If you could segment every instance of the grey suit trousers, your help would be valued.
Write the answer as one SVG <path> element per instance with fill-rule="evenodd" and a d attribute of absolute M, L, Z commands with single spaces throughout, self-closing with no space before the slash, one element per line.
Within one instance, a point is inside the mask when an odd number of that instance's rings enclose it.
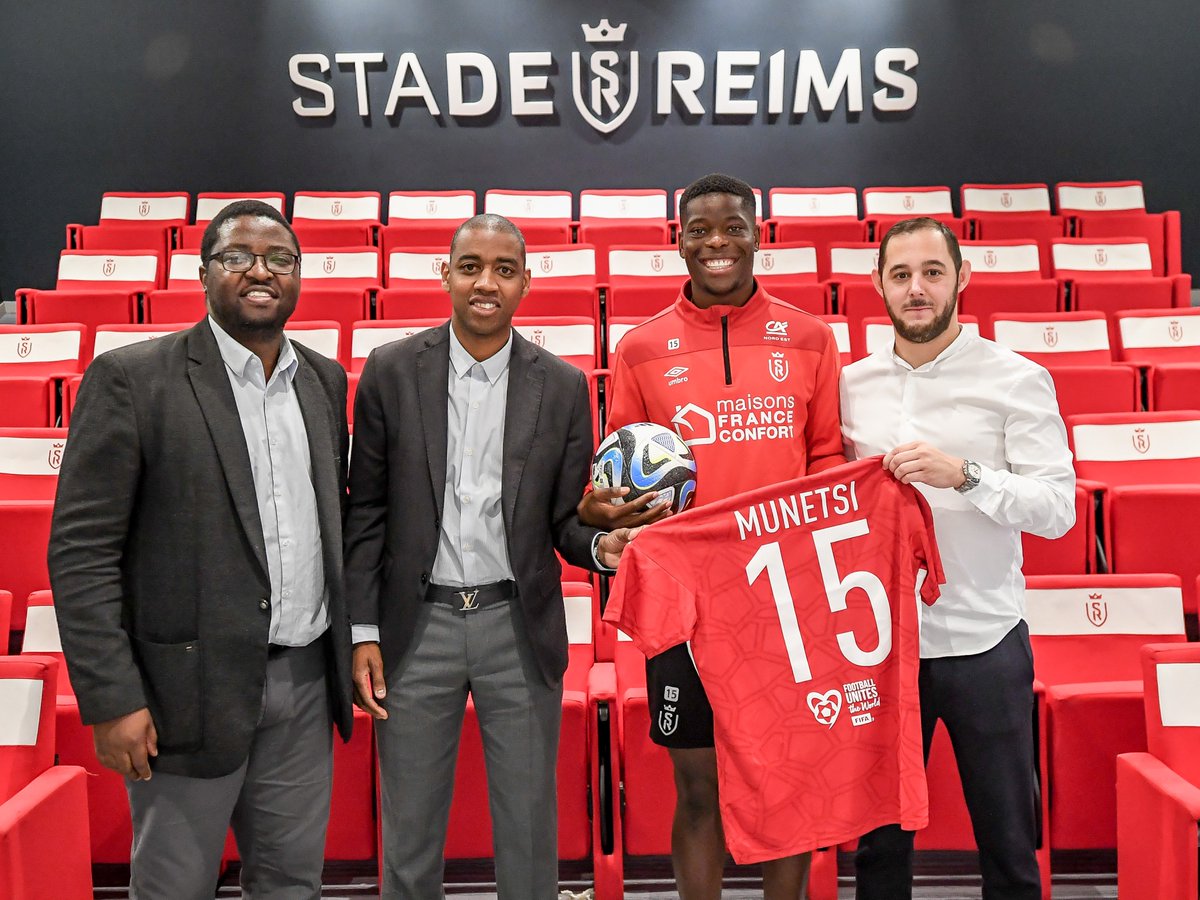
<path fill-rule="evenodd" d="M 398 665 L 384 659 L 389 719 L 376 722 L 380 770 L 383 835 L 382 897 L 392 900 L 439 900 L 443 897 L 444 849 L 461 729 L 468 693 L 472 694 L 484 745 L 499 900 L 556 900 L 558 895 L 556 766 L 561 718 L 562 684 L 547 685 L 536 666 L 515 599 L 461 615 L 449 607 L 426 602 L 420 609 L 413 646 Z"/>
<path fill-rule="evenodd" d="M 211 900 L 215 894 L 226 833 L 232 824 L 242 862 L 241 884 L 244 898 L 259 900 L 314 900 L 320 896 L 332 776 L 332 731 L 326 675 L 326 639 L 319 639 L 307 647 L 274 653 L 268 661 L 262 713 L 248 759 L 234 772 L 211 780 L 156 772 L 149 781 L 127 783 L 134 829 L 130 900 Z"/>

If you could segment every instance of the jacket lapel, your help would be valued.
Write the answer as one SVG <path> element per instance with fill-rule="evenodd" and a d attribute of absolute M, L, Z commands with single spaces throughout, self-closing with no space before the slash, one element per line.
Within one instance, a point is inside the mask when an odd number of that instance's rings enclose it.
<path fill-rule="evenodd" d="M 531 449 L 541 408 L 545 378 L 545 371 L 531 345 L 514 330 L 512 353 L 509 365 L 509 375 L 503 445 L 502 501 L 506 530 L 510 536 L 514 534 L 514 518 L 516 501 L 524 467 Z"/>
<path fill-rule="evenodd" d="M 446 471 L 449 375 L 449 323 L 445 323 L 426 338 L 426 347 L 417 354 L 417 388 L 422 428 L 424 432 L 431 487 L 440 519 L 443 514 L 443 506 L 446 483 Z"/>
<path fill-rule="evenodd" d="M 263 534 L 247 447 L 239 415 L 224 363 L 214 337 L 206 319 L 190 330 L 187 340 L 190 363 L 188 373 L 198 403 L 204 416 L 225 477 L 226 483 L 243 529 L 259 563 L 264 581 L 269 581 Z"/>
<path fill-rule="evenodd" d="M 296 350 L 299 362 L 294 382 L 296 393 L 306 430 L 318 517 L 322 540 L 325 571 L 331 575 L 341 571 L 342 558 L 341 535 L 341 508 L 337 470 L 341 464 L 334 436 L 333 418 L 328 396 L 315 371 L 300 351 Z"/>

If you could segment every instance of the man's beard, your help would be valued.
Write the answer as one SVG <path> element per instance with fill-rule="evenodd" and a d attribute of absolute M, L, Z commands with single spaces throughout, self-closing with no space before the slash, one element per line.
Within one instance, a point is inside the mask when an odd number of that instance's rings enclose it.
<path fill-rule="evenodd" d="M 957 308 L 957 289 L 955 289 L 950 301 L 943 312 L 928 323 L 922 326 L 908 326 L 885 304 L 897 335 L 910 343 L 919 344 L 924 344 L 936 339 L 946 331 Z"/>

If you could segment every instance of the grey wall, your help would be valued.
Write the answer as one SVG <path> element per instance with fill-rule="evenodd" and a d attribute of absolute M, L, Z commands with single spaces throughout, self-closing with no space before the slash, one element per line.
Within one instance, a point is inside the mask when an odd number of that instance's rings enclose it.
<path fill-rule="evenodd" d="M 1198 16 L 1195 0 L 1162 0 L 1156 3 L 902 0 L 772 0 L 590 3 L 577 0 L 439 0 L 281 0 L 174 4 L 153 0 L 95 3 L 3 1 L 0 49 L 5 84 L 0 103 L 0 297 L 20 286 L 52 287 L 66 222 L 95 222 L 103 190 L 241 190 L 461 188 L 679 187 L 708 170 L 727 170 L 760 186 L 910 184 L 994 182 L 1141 179 L 1150 209 L 1182 209 L 1185 269 L 1200 272 L 1200 171 L 1193 148 L 1200 145 L 1200 117 L 1188 112 L 1199 81 L 1194 42 Z M 752 97 L 766 100 L 766 56 L 785 49 L 789 105 L 799 50 L 815 49 L 830 75 L 843 48 L 862 49 L 865 110 L 851 115 L 843 102 L 829 114 L 731 117 L 713 114 L 713 65 L 718 50 L 759 50 L 764 58 Z M 578 27 L 603 15 L 630 28 L 620 49 L 640 51 L 642 99 L 624 126 L 605 137 L 584 123 L 571 100 L 570 52 L 590 52 Z M 296 52 L 382 51 L 387 63 L 369 72 L 370 117 L 358 116 L 353 70 L 335 65 L 328 77 L 336 98 L 336 116 L 304 120 L 291 110 L 299 91 L 288 76 L 288 59 Z M 480 121 L 446 116 L 445 52 L 479 51 L 494 59 L 500 74 L 500 109 Z M 659 50 L 693 50 L 707 62 L 703 117 L 653 113 L 653 57 Z M 521 121 L 511 117 L 506 55 L 523 50 L 552 50 L 557 68 L 550 73 L 556 115 Z M 880 113 L 872 108 L 874 54 L 884 47 L 911 47 L 919 53 L 917 103 L 908 113 Z M 382 114 L 398 59 L 403 51 L 416 52 L 444 115 L 432 118 L 418 101 L 389 119 Z"/>

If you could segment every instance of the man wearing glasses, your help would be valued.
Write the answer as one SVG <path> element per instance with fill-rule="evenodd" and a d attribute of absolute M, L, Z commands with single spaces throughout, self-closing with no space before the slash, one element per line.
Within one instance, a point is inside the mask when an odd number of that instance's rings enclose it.
<path fill-rule="evenodd" d="M 134 829 L 130 896 L 141 898 L 211 898 L 215 892 L 226 830 L 232 824 L 242 861 L 242 889 L 247 896 L 319 898 L 332 769 L 331 720 L 348 739 L 351 725 L 349 628 L 341 585 L 341 517 L 347 455 L 346 376 L 340 366 L 282 335 L 300 291 L 300 253 L 294 233 L 280 213 L 259 201 L 239 201 L 221 210 L 203 233 L 201 275 L 209 316 L 188 330 L 100 355 L 84 376 L 62 464 L 50 544 L 49 565 L 65 655 L 83 720 L 93 726 L 98 760 L 126 778 Z"/>

